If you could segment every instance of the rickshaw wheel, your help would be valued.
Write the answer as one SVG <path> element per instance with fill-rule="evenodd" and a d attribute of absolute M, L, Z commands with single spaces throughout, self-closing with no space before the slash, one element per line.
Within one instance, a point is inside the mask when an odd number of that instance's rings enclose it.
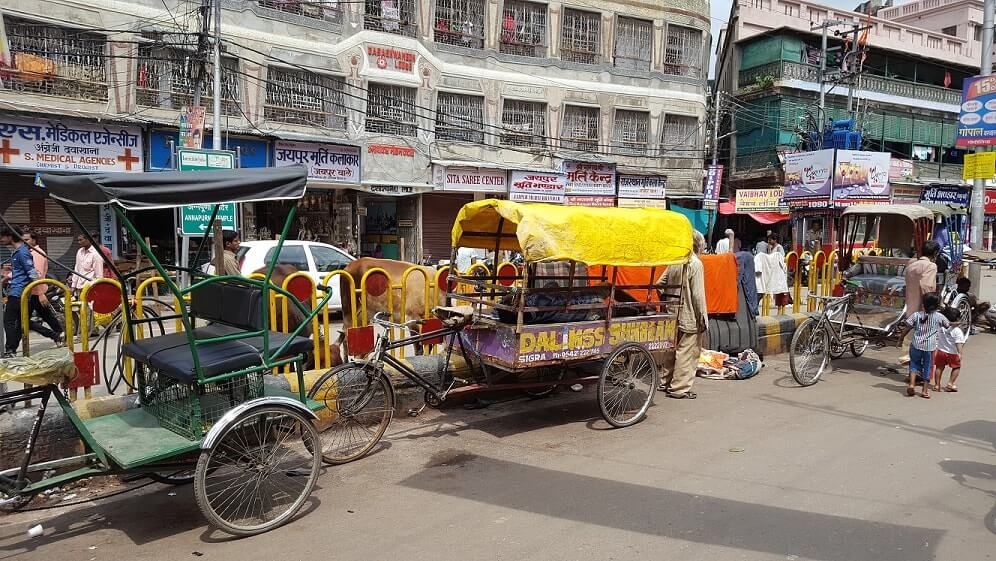
<path fill-rule="evenodd" d="M 642 420 L 653 401 L 653 397 L 658 385 L 658 371 L 653 356 L 642 345 L 635 343 L 627 343 L 620 346 L 605 360 L 597 387 L 597 400 L 603 417 L 612 427 L 621 428 L 630 426 Z"/>
<path fill-rule="evenodd" d="M 180 486 L 192 483 L 195 479 L 195 470 L 179 470 L 175 472 L 148 473 L 148 477 L 156 482 L 169 485 Z"/>
<path fill-rule="evenodd" d="M 226 428 L 212 448 L 201 452 L 195 472 L 195 497 L 202 513 L 213 526 L 233 535 L 248 536 L 263 533 L 284 524 L 298 512 L 312 491 L 321 467 L 321 456 L 311 452 L 319 440 L 319 434 L 312 421 L 299 410 L 279 405 L 262 405 L 241 414 Z"/>
<path fill-rule="evenodd" d="M 867 349 L 870 343 L 868 339 L 863 339 L 865 340 L 859 342 L 857 341 L 851 343 L 850 348 L 851 352 L 854 357 L 861 357 Z"/>
<path fill-rule="evenodd" d="M 794 379 L 802 386 L 810 386 L 816 383 L 823 373 L 830 361 L 831 346 L 828 333 L 815 318 L 809 318 L 795 332 L 791 342 L 789 355 L 791 372 Z"/>
<path fill-rule="evenodd" d="M 395 406 L 395 395 L 390 381 L 386 376 L 357 363 L 347 363 L 325 373 L 312 387 L 308 398 L 324 404 L 326 408 L 318 412 L 319 419 L 316 423 L 320 434 L 321 456 L 326 463 L 334 465 L 347 463 L 363 457 L 379 442 L 392 419 Z"/>
<path fill-rule="evenodd" d="M 564 367 L 540 368 L 536 375 L 540 381 L 554 381 L 558 382 L 564 379 L 565 373 Z M 555 384 L 548 386 L 525 389 L 522 391 L 531 399 L 538 399 L 546 397 L 556 392 L 559 386 Z"/>

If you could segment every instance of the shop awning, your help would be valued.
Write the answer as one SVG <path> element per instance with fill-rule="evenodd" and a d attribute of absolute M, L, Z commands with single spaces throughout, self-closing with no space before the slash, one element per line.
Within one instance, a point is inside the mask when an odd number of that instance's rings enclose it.
<path fill-rule="evenodd" d="M 727 202 L 722 202 L 718 204 L 719 214 L 726 215 L 730 215 L 735 214 L 735 200 L 731 200 Z"/>
<path fill-rule="evenodd" d="M 790 219 L 789 218 L 789 214 L 776 212 L 756 212 L 752 213 L 748 213 L 751 218 L 762 224 L 773 224 Z"/>

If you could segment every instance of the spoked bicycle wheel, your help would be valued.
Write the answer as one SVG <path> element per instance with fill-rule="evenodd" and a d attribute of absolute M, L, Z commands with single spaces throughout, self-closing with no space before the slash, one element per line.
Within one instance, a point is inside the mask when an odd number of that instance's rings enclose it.
<path fill-rule="evenodd" d="M 791 373 L 796 382 L 803 386 L 811 386 L 817 382 L 829 364 L 830 360 L 831 347 L 829 335 L 817 319 L 809 318 L 795 332 L 792 339 L 789 352 L 789 358 Z"/>
<path fill-rule="evenodd" d="M 850 348 L 851 352 L 854 357 L 861 357 L 867 349 L 870 343 L 870 342 L 867 338 L 860 341 L 855 341 L 850 344 Z"/>
<path fill-rule="evenodd" d="M 365 456 L 381 439 L 393 416 L 395 404 L 395 397 L 392 385 L 386 376 L 372 367 L 357 363 L 347 363 L 325 373 L 313 386 L 308 397 L 325 405 L 325 409 L 318 412 L 319 419 L 316 423 L 320 436 L 322 458 L 326 463 L 336 465 L 350 462 Z"/>
<path fill-rule="evenodd" d="M 652 355 L 641 345 L 634 343 L 620 345 L 604 362 L 597 389 L 597 400 L 603 417 L 612 427 L 621 428 L 630 426 L 642 420 L 653 401 L 653 397 L 658 385 L 658 370 Z"/>
<path fill-rule="evenodd" d="M 282 525 L 298 512 L 312 491 L 321 467 L 321 456 L 312 453 L 318 440 L 318 433 L 310 419 L 302 412 L 289 406 L 269 405 L 251 409 L 241 414 L 229 425 L 211 448 L 201 452 L 195 472 L 195 497 L 202 512 L 212 525 L 230 534 L 244 536 L 260 534 Z"/>

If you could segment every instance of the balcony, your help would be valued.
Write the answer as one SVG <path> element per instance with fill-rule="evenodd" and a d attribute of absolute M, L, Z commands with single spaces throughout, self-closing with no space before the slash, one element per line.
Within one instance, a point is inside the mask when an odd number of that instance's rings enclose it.
<path fill-rule="evenodd" d="M 861 78 L 861 89 L 915 100 L 957 105 L 961 104 L 961 91 L 932 85 L 919 84 L 904 80 L 864 74 Z M 780 61 L 741 71 L 739 75 L 739 84 L 741 84 L 741 93 L 750 93 L 749 88 L 759 80 L 769 76 L 775 80 L 799 80 L 818 84 L 819 67 L 796 62 Z"/>

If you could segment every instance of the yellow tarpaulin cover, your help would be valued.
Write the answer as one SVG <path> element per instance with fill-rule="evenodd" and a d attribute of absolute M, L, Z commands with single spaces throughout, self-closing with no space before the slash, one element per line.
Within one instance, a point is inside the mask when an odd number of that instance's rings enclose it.
<path fill-rule="evenodd" d="M 527 261 L 533 262 L 571 259 L 591 265 L 648 266 L 677 264 L 687 262 L 692 250 L 692 227 L 688 219 L 677 213 L 659 209 L 601 208 L 539 204 L 524 204 L 501 200 L 487 199 L 466 204 L 457 216 L 452 232 L 452 247 L 495 249 L 495 234 L 502 220 L 502 232 L 513 235 L 502 238 L 499 249 L 521 252 Z"/>

